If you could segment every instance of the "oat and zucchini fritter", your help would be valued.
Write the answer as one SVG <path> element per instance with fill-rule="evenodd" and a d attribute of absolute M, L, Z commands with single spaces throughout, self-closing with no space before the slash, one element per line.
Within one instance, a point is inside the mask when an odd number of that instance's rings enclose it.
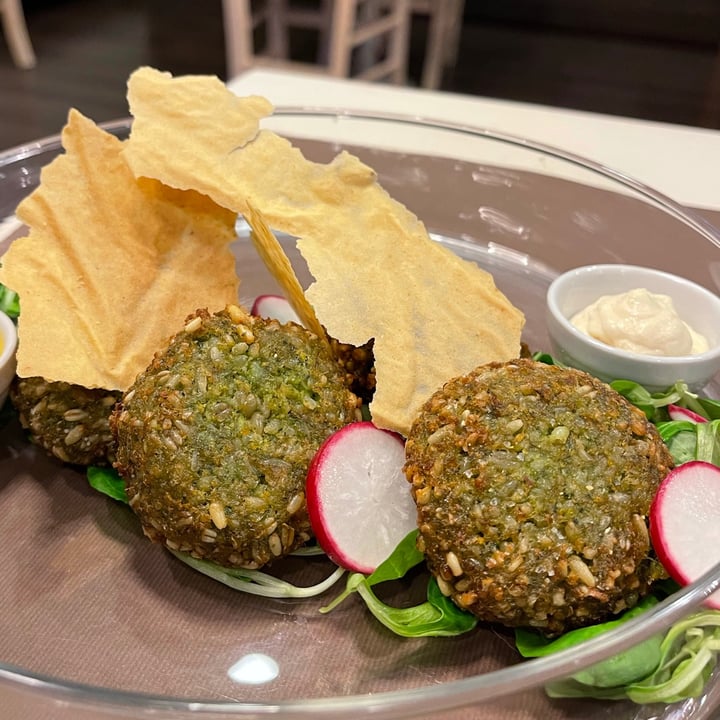
<path fill-rule="evenodd" d="M 108 422 L 114 405 L 121 396 L 120 392 L 101 389 L 90 389 L 65 382 L 51 382 L 39 377 L 20 378 L 16 376 L 10 388 L 10 398 L 17 412 L 22 426 L 28 433 L 31 440 L 51 455 L 64 462 L 80 465 L 109 465 L 114 457 L 114 441 Z"/>
<path fill-rule="evenodd" d="M 302 327 L 251 316 L 234 305 L 215 315 L 199 310 L 139 377 L 113 413 L 111 423 L 117 438 L 117 469 L 125 480 L 130 503 L 151 540 L 230 566 L 257 568 L 297 548 L 311 537 L 303 489 L 307 468 L 320 443 L 333 431 L 359 417 L 358 399 L 346 387 L 345 375 L 330 354 L 325 343 Z"/>
<path fill-rule="evenodd" d="M 644 414 L 600 381 L 583 372 L 521 359 L 505 363 L 490 363 L 448 383 L 426 402 L 407 440 L 405 469 L 418 509 L 419 543 L 440 586 L 456 603 L 486 621 L 512 626 L 530 626 L 551 634 L 596 622 L 634 605 L 664 572 L 652 555 L 647 527 L 647 514 L 657 486 L 673 463 L 669 452 Z"/>

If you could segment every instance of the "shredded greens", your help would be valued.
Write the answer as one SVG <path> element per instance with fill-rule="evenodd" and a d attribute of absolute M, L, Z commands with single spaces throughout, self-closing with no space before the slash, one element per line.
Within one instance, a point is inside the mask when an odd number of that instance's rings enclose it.
<path fill-rule="evenodd" d="M 720 401 L 708 398 L 702 398 L 690 391 L 686 383 L 682 382 L 677 382 L 665 391 L 652 393 L 638 383 L 627 380 L 615 380 L 609 384 L 615 391 L 624 396 L 631 402 L 645 412 L 648 419 L 657 424 L 668 419 L 667 407 L 672 404 L 686 408 L 709 420 L 720 419 Z"/>
<path fill-rule="evenodd" d="M 252 594 L 275 598 L 306 598 L 322 594 L 336 583 L 345 572 L 343 568 L 338 567 L 327 579 L 315 585 L 306 587 L 297 586 L 261 571 L 227 568 L 211 562 L 195 558 L 188 554 L 175 551 L 170 551 L 173 555 L 192 568 L 234 589 Z"/>
<path fill-rule="evenodd" d="M 660 646 L 660 657 L 656 670 L 648 677 L 643 680 L 633 683 L 626 688 L 627 697 L 637 703 L 673 702 L 700 695 L 717 661 L 717 656 L 720 649 L 720 612 L 708 610 L 698 612 L 674 624 L 666 635 Z"/>
<path fill-rule="evenodd" d="M 626 651 L 574 674 L 569 678 L 551 682 L 545 688 L 550 697 L 584 697 L 609 700 L 628 699 L 638 704 L 671 703 L 701 695 L 706 682 L 716 665 L 720 644 L 720 612 L 707 610 L 695 613 L 674 624 L 665 635 L 656 635 Z M 536 634 L 526 631 L 516 631 L 516 642 L 518 649 L 524 657 L 538 657 L 570 647 L 615 627 L 643 612 L 657 602 L 656 597 L 650 596 L 640 604 L 617 620 L 569 632 L 556 640 L 544 643 Z"/>

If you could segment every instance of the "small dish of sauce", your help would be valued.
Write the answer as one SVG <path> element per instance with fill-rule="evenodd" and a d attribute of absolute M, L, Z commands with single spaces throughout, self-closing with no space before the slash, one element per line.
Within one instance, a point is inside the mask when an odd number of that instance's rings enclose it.
<path fill-rule="evenodd" d="M 581 267 L 565 272 L 552 282 L 547 293 L 546 319 L 552 354 L 562 363 L 585 370 L 605 381 L 624 379 L 640 383 L 652 392 L 665 390 L 678 381 L 684 382 L 694 391 L 702 389 L 720 370 L 720 297 L 701 285 L 676 275 L 655 269 L 623 264 L 600 264 Z"/>

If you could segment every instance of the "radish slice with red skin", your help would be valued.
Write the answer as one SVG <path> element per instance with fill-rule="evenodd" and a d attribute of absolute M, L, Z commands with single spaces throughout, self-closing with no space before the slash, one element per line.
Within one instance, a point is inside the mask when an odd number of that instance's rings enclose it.
<path fill-rule="evenodd" d="M 320 546 L 335 563 L 352 571 L 369 574 L 389 556 L 403 538 L 416 527 L 416 507 L 403 472 L 404 455 L 404 440 L 397 433 L 377 428 L 372 422 L 363 421 L 350 424 L 333 433 L 319 448 L 309 467 L 306 490 L 308 512 L 311 526 Z"/>
<path fill-rule="evenodd" d="M 658 558 L 672 578 L 681 585 L 686 585 L 696 580 L 720 562 L 720 468 L 710 463 L 702 461 L 690 461 L 672 470 L 661 483 L 650 507 L 650 537 Z M 712 594 L 704 604 L 715 609 L 720 609 L 720 590 Z"/>
<path fill-rule="evenodd" d="M 291 321 L 302 326 L 302 322 L 286 298 L 279 295 L 265 294 L 257 297 L 254 302 L 251 309 L 251 314 L 257 316 L 271 319 L 275 319 L 284 324 Z"/>
<path fill-rule="evenodd" d="M 702 423 L 707 422 L 707 419 L 695 412 L 674 404 L 670 404 L 667 408 L 670 419 L 678 421 L 688 421 L 696 423 Z"/>

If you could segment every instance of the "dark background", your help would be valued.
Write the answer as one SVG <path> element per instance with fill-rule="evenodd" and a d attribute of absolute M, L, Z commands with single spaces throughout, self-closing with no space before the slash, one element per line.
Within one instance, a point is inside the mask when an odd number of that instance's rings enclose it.
<path fill-rule="evenodd" d="M 443 90 L 711 128 L 720 128 L 720 2 L 714 0 L 468 0 L 456 68 L 444 76 Z M 210 73 L 225 77 L 224 43 L 220 0 L 24 0 L 28 28 L 39 60 L 36 69 L 22 72 L 13 66 L 5 43 L 0 41 L 0 147 L 5 148 L 59 131 L 69 107 L 73 105 L 98 122 L 127 115 L 124 86 L 129 72 L 144 63 L 175 73 Z M 426 25 L 419 15 L 413 22 L 410 71 L 411 85 L 419 82 Z"/>

